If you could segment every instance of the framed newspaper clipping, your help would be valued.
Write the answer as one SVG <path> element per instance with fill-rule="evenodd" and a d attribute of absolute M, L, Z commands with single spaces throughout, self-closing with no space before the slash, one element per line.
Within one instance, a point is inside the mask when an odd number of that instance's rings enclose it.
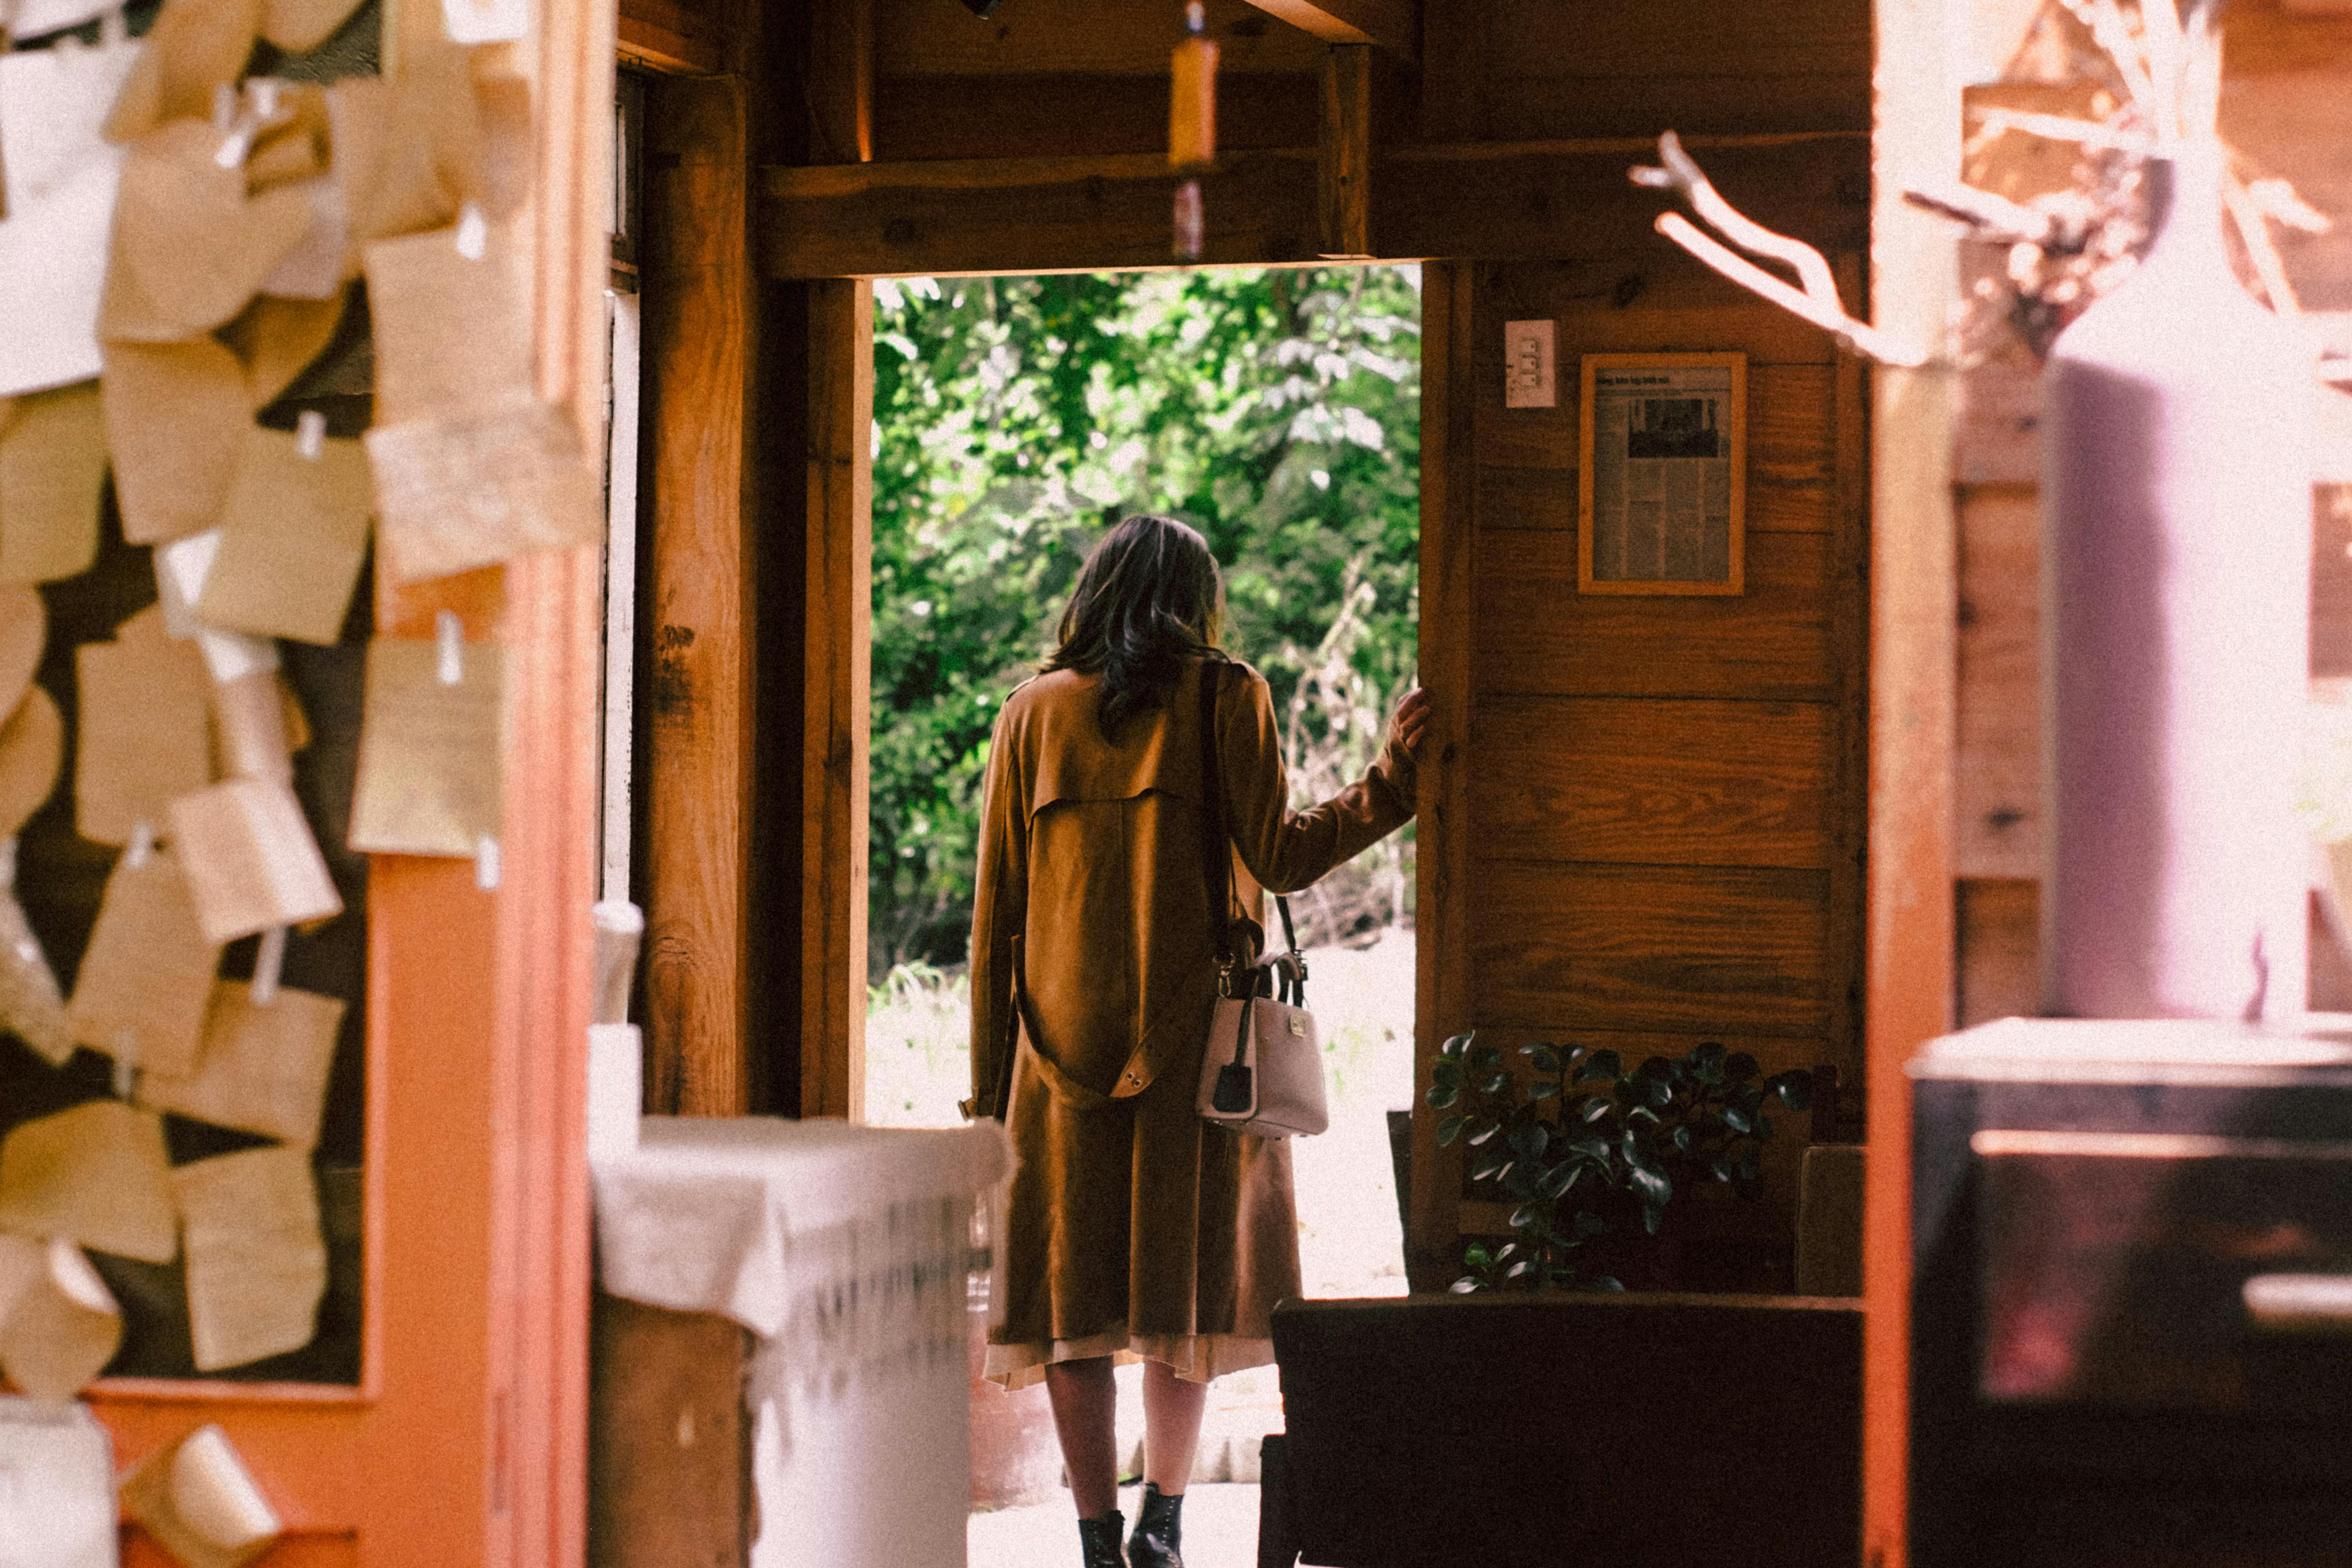
<path fill-rule="evenodd" d="M 1588 354 L 1582 357 L 1580 409 L 1579 590 L 1585 594 L 1736 595 L 1743 593 L 1746 446 L 1746 355 L 1736 353 Z"/>

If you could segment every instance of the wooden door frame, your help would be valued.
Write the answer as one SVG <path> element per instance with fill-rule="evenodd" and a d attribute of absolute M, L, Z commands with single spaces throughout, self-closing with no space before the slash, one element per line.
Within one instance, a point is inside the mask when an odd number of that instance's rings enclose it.
<path fill-rule="evenodd" d="M 577 1564 L 583 1555 L 589 1247 L 585 1088 L 597 800 L 600 553 L 593 547 L 520 558 L 508 566 L 405 589 L 379 588 L 379 634 L 432 637 L 438 610 L 457 611 L 469 638 L 505 644 L 512 703 L 500 886 L 483 891 L 470 861 L 374 856 L 370 868 L 362 1376 L 351 1390 L 201 1381 L 104 1381 L 89 1396 L 125 1465 L 206 1422 L 219 1423 L 247 1458 L 289 1531 L 270 1560 L 285 1563 Z M 545 0 L 533 42 L 511 46 L 509 67 L 534 82 L 534 332 L 538 391 L 570 414 L 587 451 L 601 438 L 606 261 L 602 204 L 609 161 L 614 22 L 612 0 Z M 386 5 L 387 58 L 405 28 L 440 26 L 437 5 Z M 164 1563 L 152 1542 L 133 1537 L 127 1563 Z"/>

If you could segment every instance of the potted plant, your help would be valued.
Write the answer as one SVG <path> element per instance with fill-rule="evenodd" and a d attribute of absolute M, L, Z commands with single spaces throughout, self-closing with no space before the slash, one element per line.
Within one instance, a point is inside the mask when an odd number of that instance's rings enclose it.
<path fill-rule="evenodd" d="M 1438 1124 L 1440 1145 L 1466 1142 L 1471 1180 L 1495 1184 L 1517 1202 L 1508 1221 L 1517 1238 L 1496 1248 L 1476 1241 L 1467 1248 L 1456 1292 L 1508 1287 L 1623 1289 L 1617 1271 L 1658 1237 L 1675 1195 L 1706 1183 L 1726 1184 L 1745 1199 L 1759 1196 L 1761 1145 L 1774 1134 L 1768 1107 L 1809 1110 L 1812 1079 L 1802 1070 L 1764 1077 L 1754 1057 L 1709 1040 L 1679 1057 L 1651 1056 L 1628 1071 L 1618 1051 L 1546 1043 L 1519 1047 L 1528 1070 L 1506 1067 L 1503 1052 L 1465 1032 L 1443 1045 L 1426 1099 L 1430 1108 L 1454 1111 Z"/>

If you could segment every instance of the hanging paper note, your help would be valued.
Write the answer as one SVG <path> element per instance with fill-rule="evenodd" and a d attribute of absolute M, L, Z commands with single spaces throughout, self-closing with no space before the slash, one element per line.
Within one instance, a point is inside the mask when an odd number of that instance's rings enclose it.
<path fill-rule="evenodd" d="M 46 608 L 39 594 L 28 586 L 0 585 L 0 713 L 13 712 L 30 686 L 44 650 L 47 631 Z"/>
<path fill-rule="evenodd" d="M 251 411 L 244 368 L 229 350 L 206 336 L 181 344 L 107 343 L 101 396 L 125 540 L 133 544 L 157 543 L 214 526 L 228 496 Z"/>
<path fill-rule="evenodd" d="M 252 57 L 260 20 L 260 0 L 167 0 L 145 37 L 149 48 L 128 79 L 106 121 L 103 133 L 116 143 L 135 141 L 166 121 L 210 116 L 218 89 L 236 83 Z"/>
<path fill-rule="evenodd" d="M 289 714 L 299 716 L 278 675 L 272 673 L 256 673 L 212 688 L 217 765 L 221 775 L 272 779 L 291 783 L 294 740 L 289 731 Z"/>
<path fill-rule="evenodd" d="M 246 307 L 272 268 L 302 239 L 310 226 L 309 203 L 298 193 L 279 188 L 248 198 L 242 163 L 221 167 L 224 133 L 208 120 L 167 121 L 132 144 L 117 199 L 99 329 L 105 341 L 182 342 L 223 325 Z"/>
<path fill-rule="evenodd" d="M 351 291 L 340 287 L 325 299 L 288 299 L 267 293 L 256 299 L 217 335 L 245 368 L 250 406 L 257 411 L 275 401 L 324 353 L 334 339 Z M 348 272 L 347 258 L 340 270 Z"/>
<path fill-rule="evenodd" d="M 121 1313 L 113 1297 L 80 1249 L 63 1237 L 42 1241 L 23 1241 L 18 1244 L 32 1250 L 36 1265 L 6 1317 L 0 1320 L 0 1373 L 39 1403 L 55 1406 L 68 1401 L 100 1373 L 115 1354 L 121 1338 Z M 7 1537 L 0 1534 L 0 1563 L 7 1563 Z"/>
<path fill-rule="evenodd" d="M 108 237 L 125 154 L 97 135 L 97 122 L 141 53 L 141 45 L 121 42 L 90 47 L 20 50 L 0 55 L 0 180 L 5 180 L 5 221 L 0 221 L 0 395 L 71 384 L 95 376 L 100 361 L 96 327 L 106 269 Z"/>
<path fill-rule="evenodd" d="M 335 1047 L 346 1005 L 337 998 L 281 986 L 268 1005 L 256 1005 L 250 984 L 224 981 L 216 989 L 197 1068 L 183 1079 L 151 1074 L 142 1083 L 142 1099 L 147 1104 L 196 1120 L 273 1137 L 306 1149 L 316 1143 Z"/>
<path fill-rule="evenodd" d="M 34 1237 L 66 1237 L 91 1249 L 159 1264 L 171 1262 L 178 1249 L 161 1117 L 115 1100 L 90 1101 L 17 1126 L 0 1143 L 0 1229 Z"/>
<path fill-rule="evenodd" d="M 236 479 L 221 520 L 222 539 L 195 605 L 197 619 L 214 627 L 331 646 L 339 640 L 367 546 L 369 481 L 365 453 L 360 441 L 313 438 L 308 452 L 299 435 L 250 426 L 246 433 Z"/>
<path fill-rule="evenodd" d="M 16 846 L 14 837 L 0 840 L 0 1026 L 12 1032 L 51 1065 L 64 1067 L 74 1051 L 71 1029 L 57 978 L 15 892 Z"/>
<path fill-rule="evenodd" d="M 153 551 L 161 610 L 166 628 L 173 637 L 192 638 L 214 682 L 226 685 L 258 672 L 274 672 L 280 667 L 273 639 L 212 627 L 202 623 L 196 609 L 222 542 L 222 531 L 215 527 L 174 541 Z"/>
<path fill-rule="evenodd" d="M 10 29 L 17 39 L 31 41 L 68 28 L 80 27 L 115 7 L 114 0 L 18 0 L 10 19 Z M 108 105 L 100 105 L 101 117 Z"/>
<path fill-rule="evenodd" d="M 47 1267 L 47 1247 L 45 1241 L 0 1232 L 0 1329 L 4 1329 L 17 1304 L 35 1285 Z"/>
<path fill-rule="evenodd" d="M 358 0 L 264 0 L 261 25 L 262 37 L 276 48 L 289 54 L 305 53 L 320 46 L 336 32 L 358 7 Z"/>
<path fill-rule="evenodd" d="M 248 1151 L 181 1166 L 171 1174 L 185 1234 L 188 1300 L 196 1368 L 211 1373 L 304 1347 L 315 1335 L 317 1309 L 327 1284 L 327 1261 L 310 1156 L 301 1149 L 276 1147 Z"/>
<path fill-rule="evenodd" d="M 130 843 L 135 825 L 142 820 L 161 831 L 172 799 L 203 789 L 212 782 L 207 710 L 209 681 L 194 647 L 168 637 L 160 609 L 152 606 L 122 624 L 114 641 L 83 644 L 75 650 L 79 704 L 75 782 L 76 831 L 93 842 L 120 846 Z"/>
<path fill-rule="evenodd" d="M 107 1431 L 86 1408 L 0 1396 L 0 1568 L 119 1568 L 117 1513 L 112 1481 L 112 1454 Z"/>
<path fill-rule="evenodd" d="M 456 219 L 463 204 L 482 195 L 480 130 L 471 51 L 431 37 L 429 29 L 416 29 L 403 37 L 399 72 L 390 82 L 347 78 L 331 89 L 331 98 L 341 100 L 332 111 L 336 169 L 343 182 L 354 237 L 362 244 L 387 237 L 414 235 L 441 227 Z"/>
<path fill-rule="evenodd" d="M 497 644 L 463 644 L 451 662 L 433 640 L 379 637 L 369 644 L 358 772 L 349 842 L 353 851 L 475 858 L 484 838 L 501 835 L 502 650 Z"/>
<path fill-rule="evenodd" d="M 351 236 L 341 187 L 330 174 L 321 174 L 293 187 L 304 196 L 310 211 L 310 222 L 302 240 L 278 263 L 261 283 L 264 295 L 324 302 L 339 298 L 345 279 L 345 266 L 351 247 Z"/>
<path fill-rule="evenodd" d="M 455 43 L 472 45 L 519 40 L 526 37 L 529 26 L 529 6 L 525 0 L 443 0 L 443 14 L 446 34 Z"/>
<path fill-rule="evenodd" d="M 75 1040 L 141 1068 L 183 1076 L 194 1068 L 219 960 L 219 945 L 201 931 L 178 849 L 154 848 L 142 863 L 133 853 L 120 858 L 109 879 L 67 1013 Z"/>
<path fill-rule="evenodd" d="M 54 791 L 62 759 L 63 724 L 56 705 L 42 688 L 33 687 L 0 730 L 0 839 L 12 838 Z"/>
<path fill-rule="evenodd" d="M 236 1568 L 268 1550 L 281 1531 L 282 1525 L 222 1429 L 207 1424 L 176 1443 L 147 1456 L 121 1479 L 122 1509 L 187 1568 Z"/>
<path fill-rule="evenodd" d="M 199 925 L 208 941 L 225 942 L 276 926 L 299 925 L 341 913 L 342 905 L 301 808 L 289 787 L 274 781 L 239 777 L 172 802 L 170 816 L 173 847 L 184 865 Z"/>
<path fill-rule="evenodd" d="M 248 194 L 257 194 L 281 185 L 306 185 L 328 173 L 331 152 L 330 122 L 323 89 L 314 84 L 256 77 L 244 84 L 254 136 L 244 165 Z"/>
<path fill-rule="evenodd" d="M 55 391 L 20 395 L 0 431 L 0 582 L 26 584 L 53 581 L 79 574 L 94 562 L 98 538 L 98 519 L 106 454 L 99 390 L 95 381 Z"/>
<path fill-rule="evenodd" d="M 382 564 L 390 576 L 403 582 L 447 576 L 531 551 L 592 544 L 602 535 L 599 479 L 584 458 L 576 431 L 566 416 L 524 392 L 501 405 L 369 430 L 363 437 L 373 469 Z"/>
<path fill-rule="evenodd" d="M 445 228 L 369 245 L 365 256 L 377 374 L 376 422 L 388 426 L 505 402 L 531 389 L 530 323 L 528 289 L 509 229 L 484 226 L 478 246 L 461 246 L 461 227 Z"/>

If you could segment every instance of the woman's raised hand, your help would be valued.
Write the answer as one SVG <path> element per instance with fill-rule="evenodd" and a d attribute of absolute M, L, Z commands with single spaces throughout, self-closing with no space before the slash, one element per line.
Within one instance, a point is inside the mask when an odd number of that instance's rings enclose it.
<path fill-rule="evenodd" d="M 1421 762 L 1431 727 L 1432 701 L 1425 689 L 1416 688 L 1407 694 L 1401 702 L 1391 721 L 1391 742 L 1417 763 Z"/>

